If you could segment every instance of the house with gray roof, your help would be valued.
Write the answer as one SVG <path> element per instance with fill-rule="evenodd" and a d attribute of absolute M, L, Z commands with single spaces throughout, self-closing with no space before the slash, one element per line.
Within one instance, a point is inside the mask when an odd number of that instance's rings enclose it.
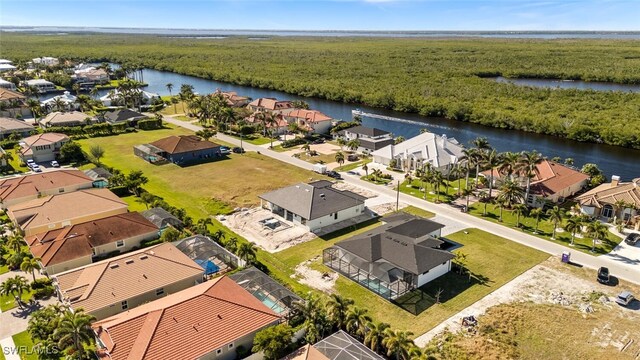
<path fill-rule="evenodd" d="M 348 128 L 338 132 L 337 136 L 343 138 L 347 141 L 356 140 L 361 144 L 357 151 L 362 152 L 372 152 L 378 150 L 394 143 L 393 133 L 380 129 L 361 126 L 356 126 L 354 127 Z"/>
<path fill-rule="evenodd" d="M 395 299 L 451 271 L 451 261 L 455 256 L 450 251 L 455 245 L 439 236 L 444 225 L 422 218 L 403 213 L 386 217 L 382 226 L 339 242 L 323 251 L 323 263 L 327 266 L 365 287 L 386 299 Z"/>
<path fill-rule="evenodd" d="M 346 226 L 366 220 L 364 197 L 351 191 L 342 191 L 332 187 L 333 183 L 329 181 L 321 180 L 307 184 L 302 183 L 283 188 L 260 195 L 262 207 L 297 225 L 305 227 L 312 232 L 320 232 L 322 228 L 342 223 Z"/>
<path fill-rule="evenodd" d="M 140 120 L 148 119 L 148 116 L 138 112 L 128 109 L 118 109 L 114 110 L 105 112 L 102 116 L 106 122 L 113 124 L 117 124 L 126 123 L 131 127 L 135 127 Z"/>
<path fill-rule="evenodd" d="M 145 218 L 155 225 L 162 231 L 170 226 L 181 230 L 184 226 L 181 220 L 167 211 L 163 208 L 159 207 L 156 207 L 145 211 L 141 213 Z"/>

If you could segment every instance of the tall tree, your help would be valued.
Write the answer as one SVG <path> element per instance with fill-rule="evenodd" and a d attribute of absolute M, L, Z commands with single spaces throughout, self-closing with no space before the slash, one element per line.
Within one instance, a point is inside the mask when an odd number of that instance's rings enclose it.
<path fill-rule="evenodd" d="M 607 227 L 599 221 L 595 220 L 588 223 L 586 228 L 588 236 L 592 237 L 592 247 L 591 252 L 595 252 L 595 246 L 597 241 L 606 239 L 609 232 Z"/>
<path fill-rule="evenodd" d="M 285 356 L 290 345 L 294 335 L 294 331 L 291 326 L 285 323 L 283 323 L 278 325 L 265 328 L 257 333 L 254 339 L 252 351 L 257 352 L 263 351 L 266 360 L 276 360 Z"/>
<path fill-rule="evenodd" d="M 364 345 L 370 347 L 368 348 L 377 353 L 378 353 L 381 345 L 386 335 L 386 331 L 390 326 L 389 324 L 382 322 L 368 322 L 366 326 L 367 328 L 367 333 L 364 339 Z"/>
<path fill-rule="evenodd" d="M 372 321 L 371 317 L 367 313 L 368 310 L 354 306 L 349 309 L 346 318 L 346 328 L 348 332 L 355 336 L 362 338 L 366 336 L 366 324 Z"/>
<path fill-rule="evenodd" d="M 86 313 L 80 308 L 73 311 L 66 311 L 54 333 L 59 339 L 58 346 L 66 352 L 68 356 L 74 359 L 83 359 L 88 358 L 92 355 L 90 350 L 95 340 L 95 336 L 91 327 L 91 323 L 97 319 L 94 316 Z"/>
<path fill-rule="evenodd" d="M 544 160 L 540 153 L 534 150 L 533 151 L 521 153 L 521 156 L 516 168 L 526 179 L 525 202 L 528 202 L 530 192 L 531 180 L 535 173 L 537 165 Z"/>
<path fill-rule="evenodd" d="M 337 152 L 335 155 L 335 161 L 341 166 L 344 164 L 345 160 L 345 158 L 344 153 L 341 152 Z"/>
<path fill-rule="evenodd" d="M 36 271 L 41 269 L 40 262 L 40 258 L 26 257 L 25 257 L 22 262 L 20 266 L 20 269 L 25 272 L 29 273 L 29 271 L 32 275 L 34 283 L 36 279 L 35 275 L 35 271 Z"/>
<path fill-rule="evenodd" d="M 338 294 L 331 294 L 326 304 L 327 308 L 327 312 L 330 320 L 338 329 L 343 329 L 346 316 L 350 306 L 354 304 L 353 300 L 343 297 Z"/>
<path fill-rule="evenodd" d="M 570 246 L 574 246 L 574 239 L 577 232 L 581 232 L 583 224 L 584 224 L 583 219 L 581 216 L 572 216 L 567 219 L 567 221 L 565 225 L 565 229 L 571 233 L 571 239 Z"/>
<path fill-rule="evenodd" d="M 534 218 L 535 220 L 534 234 L 538 232 L 538 228 L 540 217 L 543 213 L 543 209 L 541 208 L 533 208 L 530 212 L 530 216 Z"/>
<path fill-rule="evenodd" d="M 510 209 L 516 204 L 522 203 L 524 199 L 524 193 L 522 189 L 519 184 L 511 180 L 507 179 L 500 187 L 500 193 L 497 197 L 498 200 L 502 200 L 506 207 Z"/>
<path fill-rule="evenodd" d="M 520 227 L 520 218 L 521 216 L 526 214 L 527 210 L 528 209 L 526 205 L 521 203 L 519 203 L 514 206 L 513 207 L 513 211 L 516 215 L 516 227 Z"/>
<path fill-rule="evenodd" d="M 257 252 L 258 250 L 257 246 L 253 243 L 249 242 L 241 242 L 238 246 L 237 251 L 237 255 L 248 263 L 253 263 L 256 259 Z"/>
<path fill-rule="evenodd" d="M 89 151 L 91 156 L 99 167 L 100 164 L 100 159 L 104 156 L 105 152 L 104 148 L 97 144 L 95 144 L 90 147 Z"/>
<path fill-rule="evenodd" d="M 395 331 L 389 328 L 385 330 L 385 337 L 383 341 L 383 345 L 387 348 L 387 356 L 391 357 L 392 355 L 397 360 L 409 360 L 410 358 L 409 351 L 415 346 L 413 342 L 410 338 L 413 334 L 412 332 L 402 331 Z"/>
<path fill-rule="evenodd" d="M 492 191 L 494 184 L 494 178 L 495 168 L 499 166 L 501 161 L 500 155 L 495 149 L 491 149 L 493 150 L 486 151 L 482 163 L 484 166 L 490 170 L 489 182 L 489 197 L 492 197 Z"/>
<path fill-rule="evenodd" d="M 174 85 L 172 83 L 168 83 L 165 85 L 170 94 L 169 96 L 171 97 L 172 96 L 172 92 Z"/>
<path fill-rule="evenodd" d="M 564 211 L 560 208 L 558 206 L 554 206 L 553 208 L 548 209 L 546 213 L 549 219 L 553 224 L 552 239 L 555 239 L 555 237 L 557 229 L 559 223 L 561 223 L 564 217 Z"/>

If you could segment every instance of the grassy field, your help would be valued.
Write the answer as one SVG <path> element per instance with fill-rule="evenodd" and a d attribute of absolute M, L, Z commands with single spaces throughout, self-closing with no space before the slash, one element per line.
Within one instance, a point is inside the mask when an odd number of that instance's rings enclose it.
<path fill-rule="evenodd" d="M 2 175 L 6 175 L 23 173 L 29 170 L 26 166 L 21 166 L 21 161 L 19 157 L 14 150 L 8 150 L 7 148 L 6 152 L 11 155 L 13 159 L 9 161 L 6 167 L 2 168 Z"/>
<path fill-rule="evenodd" d="M 184 114 L 188 110 L 186 102 L 180 101 L 176 104 L 169 104 L 164 107 L 160 112 L 161 114 L 166 115 Z M 165 100 L 169 99 L 169 97 L 167 96 L 162 98 Z"/>
<path fill-rule="evenodd" d="M 13 295 L 3 295 L 1 296 L 0 297 L 0 311 L 5 312 L 17 307 L 15 300 Z M 24 302 L 28 302 L 31 298 L 33 294 L 33 291 L 29 291 L 22 294 L 21 298 Z"/>
<path fill-rule="evenodd" d="M 326 164 L 335 162 L 335 153 L 331 154 L 326 154 L 318 153 L 318 155 L 314 156 L 309 156 L 308 153 L 301 150 L 302 151 L 297 154 L 300 154 L 299 159 L 315 164 Z"/>
<path fill-rule="evenodd" d="M 19 350 L 20 358 L 23 360 L 38 360 L 39 358 L 37 354 L 33 351 L 24 351 L 27 349 L 33 349 L 34 345 L 30 335 L 26 330 L 17 334 L 13 335 L 13 340 L 15 345 Z"/>
<path fill-rule="evenodd" d="M 416 305 L 422 311 L 416 316 L 406 310 L 410 299 L 405 299 L 405 308 L 387 301 L 341 275 L 336 284 L 336 292 L 355 300 L 356 305 L 368 309 L 372 317 L 389 323 L 395 328 L 412 331 L 417 336 L 429 330 L 447 318 L 485 296 L 528 269 L 548 258 L 546 254 L 476 229 L 467 229 L 468 235 L 461 231 L 447 237 L 463 245 L 459 250 L 467 255 L 467 266 L 473 275 L 470 284 L 467 276 L 450 273 L 426 286 L 413 295 L 425 296 Z M 315 259 L 311 267 L 329 270 L 321 264 L 322 250 L 344 239 L 376 227 L 380 223 L 374 223 L 350 233 L 340 233 L 330 237 L 320 238 L 307 242 L 268 256 L 261 256 L 260 260 L 269 266 L 272 274 L 302 294 L 310 289 L 291 278 L 297 265 L 306 260 Z M 442 303 L 433 305 L 433 295 L 440 287 L 444 290 L 441 299 Z"/>
<path fill-rule="evenodd" d="M 571 234 L 568 232 L 557 232 L 554 240 L 551 239 L 553 228 L 553 223 L 547 220 L 545 216 L 541 216 L 538 225 L 537 233 L 534 233 L 535 227 L 535 218 L 522 216 L 521 215 L 520 220 L 522 231 L 559 244 L 569 246 L 571 239 Z M 487 204 L 487 215 L 483 217 L 484 207 L 484 203 L 475 203 L 470 205 L 469 212 L 471 214 L 496 223 L 516 229 L 517 216 L 512 212 L 506 209 L 502 212 L 503 222 L 499 222 L 499 215 L 500 211 L 494 204 Z M 608 253 L 620 243 L 622 239 L 608 232 L 608 237 L 595 246 L 595 253 L 600 254 L 604 254 Z M 590 252 L 592 248 L 592 238 L 585 236 L 582 238 L 576 236 L 574 240 L 575 246 L 572 248 L 585 252 Z M 559 223 L 559 227 L 564 226 Z"/>
<path fill-rule="evenodd" d="M 347 163 L 333 170 L 340 172 L 343 172 L 353 170 L 357 168 L 366 164 L 370 163 L 372 161 L 371 157 L 363 160 L 350 163 Z"/>
<path fill-rule="evenodd" d="M 425 199 L 425 191 L 420 189 L 426 189 L 426 201 L 435 202 L 438 197 L 436 196 L 433 185 L 429 184 L 423 184 L 420 180 L 412 179 L 411 184 L 405 180 L 400 186 L 400 192 L 423 199 Z M 442 185 L 439 190 L 439 198 L 440 202 L 448 202 L 452 201 L 457 197 L 459 184 L 461 189 L 466 188 L 466 180 L 461 178 L 461 181 L 455 180 L 450 181 L 444 180 L 448 185 L 448 187 Z M 469 181 L 471 185 L 475 180 L 471 177 Z"/>
<path fill-rule="evenodd" d="M 3 274 L 8 272 L 9 270 L 7 265 L 1 265 L 0 268 L 0 274 Z"/>

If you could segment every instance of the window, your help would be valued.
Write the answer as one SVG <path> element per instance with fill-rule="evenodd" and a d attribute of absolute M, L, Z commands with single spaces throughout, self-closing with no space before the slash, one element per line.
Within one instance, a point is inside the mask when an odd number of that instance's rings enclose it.
<path fill-rule="evenodd" d="M 123 247 L 125 244 L 124 240 L 118 240 L 116 243 L 116 247 L 119 248 L 119 247 Z"/>
<path fill-rule="evenodd" d="M 333 214 L 334 216 L 334 220 L 337 220 L 338 216 L 338 213 L 337 212 Z"/>
<path fill-rule="evenodd" d="M 164 289 L 162 288 L 158 289 L 156 291 L 156 296 L 160 296 L 164 294 Z"/>
<path fill-rule="evenodd" d="M 59 193 L 64 193 L 65 191 L 65 189 L 63 188 L 59 188 Z"/>
<path fill-rule="evenodd" d="M 229 345 L 228 343 L 228 349 L 232 349 L 234 347 L 234 343 L 230 343 Z"/>
<path fill-rule="evenodd" d="M 222 348 L 216 350 L 216 355 L 218 355 L 222 354 Z"/>
<path fill-rule="evenodd" d="M 602 216 L 607 218 L 611 218 L 613 215 L 613 209 L 611 205 L 605 205 L 602 211 Z"/>
<path fill-rule="evenodd" d="M 123 301 L 121 302 L 121 306 L 122 310 L 127 310 L 128 308 L 128 303 L 126 299 L 125 301 Z"/>
<path fill-rule="evenodd" d="M 96 256 L 97 255 L 97 251 L 95 247 L 93 248 L 92 249 L 92 256 Z"/>

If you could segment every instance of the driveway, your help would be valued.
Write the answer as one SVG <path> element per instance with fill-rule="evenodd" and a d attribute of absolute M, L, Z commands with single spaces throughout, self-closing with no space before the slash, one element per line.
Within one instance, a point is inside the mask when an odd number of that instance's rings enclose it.
<path fill-rule="evenodd" d="M 610 259 L 614 261 L 623 262 L 636 267 L 640 267 L 640 242 L 636 243 L 636 245 L 630 245 L 622 241 L 617 247 L 608 254 L 602 256 Z M 624 239 L 629 233 L 629 231 L 623 235 L 616 231 L 615 227 L 609 226 L 609 231 L 618 236 Z"/>

